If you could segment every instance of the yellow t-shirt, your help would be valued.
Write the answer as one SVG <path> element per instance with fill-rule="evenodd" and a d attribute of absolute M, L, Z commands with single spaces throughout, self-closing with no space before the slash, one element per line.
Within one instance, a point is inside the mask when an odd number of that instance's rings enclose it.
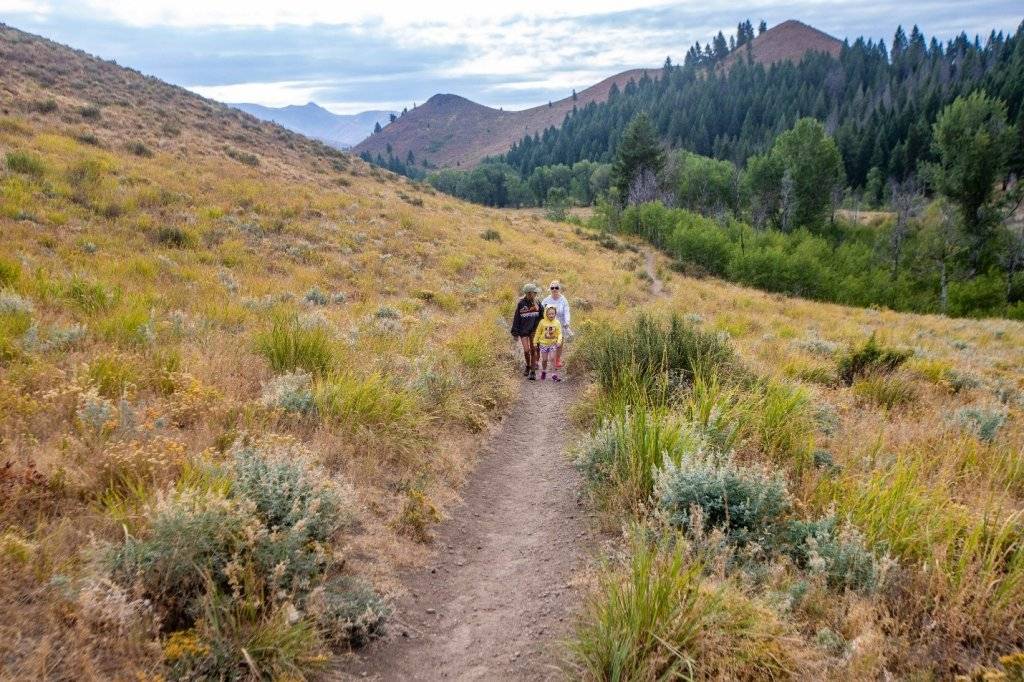
<path fill-rule="evenodd" d="M 558 319 L 547 319 L 546 317 L 541 319 L 535 332 L 534 338 L 534 342 L 540 346 L 547 346 L 560 345 L 562 342 L 562 328 Z"/>

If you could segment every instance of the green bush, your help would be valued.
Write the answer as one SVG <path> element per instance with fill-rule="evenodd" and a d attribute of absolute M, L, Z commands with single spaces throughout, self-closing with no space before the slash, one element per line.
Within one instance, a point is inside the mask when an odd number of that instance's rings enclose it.
<path fill-rule="evenodd" d="M 28 152 L 13 151 L 6 154 L 6 165 L 10 171 L 36 177 L 42 177 L 45 172 L 45 166 L 42 160 L 38 157 Z"/>
<path fill-rule="evenodd" d="M 706 371 L 725 376 L 736 373 L 738 366 L 733 352 L 728 343 L 712 332 L 705 332 L 674 313 L 666 322 L 642 313 L 630 326 L 619 329 L 603 326 L 592 329 L 582 336 L 575 356 L 585 368 L 595 372 L 601 388 L 608 394 L 637 385 L 644 386 L 649 396 L 667 398 L 680 388 L 689 385 L 697 372 Z"/>
<path fill-rule="evenodd" d="M 488 228 L 481 233 L 481 238 L 488 241 L 495 241 L 500 243 L 502 240 L 501 233 L 497 230 L 492 228 Z"/>
<path fill-rule="evenodd" d="M 655 493 L 659 506 L 668 516 L 670 523 L 684 530 L 699 533 L 711 529 L 721 529 L 729 541 L 742 544 L 751 540 L 767 544 L 791 507 L 791 500 L 783 479 L 760 468 L 738 466 L 727 458 L 718 463 L 707 457 L 694 457 L 683 460 L 679 465 L 668 464 L 658 479 Z"/>
<path fill-rule="evenodd" d="M 913 355 L 913 350 L 888 348 L 879 344 L 874 333 L 859 347 L 852 347 L 838 359 L 837 368 L 840 379 L 848 386 L 852 385 L 855 379 L 873 374 L 887 374 L 894 371 Z"/>
<path fill-rule="evenodd" d="M 274 319 L 271 329 L 256 336 L 256 349 L 266 357 L 275 371 L 282 372 L 302 370 L 316 374 L 326 373 L 335 363 L 334 343 L 328 331 L 321 326 L 304 326 L 296 316 L 279 316 Z"/>
<path fill-rule="evenodd" d="M 20 279 L 22 269 L 20 263 L 13 259 L 9 259 L 4 257 L 0 257 L 0 289 L 11 287 Z"/>

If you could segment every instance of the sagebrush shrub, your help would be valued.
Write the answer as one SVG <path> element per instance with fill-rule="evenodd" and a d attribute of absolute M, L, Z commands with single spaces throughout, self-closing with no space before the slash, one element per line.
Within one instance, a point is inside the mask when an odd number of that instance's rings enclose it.
<path fill-rule="evenodd" d="M 348 576 L 342 576 L 331 580 L 311 593 L 306 606 L 315 619 L 324 638 L 332 644 L 359 647 L 384 634 L 386 622 L 391 612 L 389 604 L 373 590 L 372 586 L 362 580 Z"/>
<path fill-rule="evenodd" d="M 330 304 L 330 297 L 318 288 L 314 286 L 308 290 L 303 299 L 305 301 L 314 305 L 324 306 Z"/>
<path fill-rule="evenodd" d="M 290 448 L 239 447 L 229 464 L 188 469 L 175 493 L 163 497 L 148 513 L 148 523 L 138 537 L 130 537 L 108 554 L 106 561 L 113 577 L 122 584 L 134 587 L 157 608 L 165 627 L 190 626 L 217 594 L 233 594 L 236 598 L 256 600 L 269 606 L 288 600 L 298 604 L 325 578 L 333 556 L 326 549 L 326 543 L 348 520 L 348 501 L 341 491 Z"/>
<path fill-rule="evenodd" d="M 978 407 L 969 407 L 958 410 L 955 414 L 955 421 L 964 428 L 973 433 L 982 441 L 989 443 L 994 441 L 1007 418 L 1007 412 L 1003 409 L 997 409 Z"/>
<path fill-rule="evenodd" d="M 863 536 L 852 527 L 840 528 L 835 517 L 830 515 L 811 521 L 794 520 L 787 523 L 783 539 L 783 549 L 798 566 L 824 576 L 829 587 L 836 589 L 848 588 L 863 593 L 869 593 L 878 588 L 883 576 L 883 565 L 866 546 Z"/>
<path fill-rule="evenodd" d="M 289 372 L 272 378 L 264 387 L 261 398 L 261 403 L 265 406 L 272 409 L 280 409 L 286 412 L 301 414 L 310 414 L 316 411 L 315 397 L 312 388 L 312 377 L 307 373 L 301 372 Z"/>
<path fill-rule="evenodd" d="M 668 515 L 669 522 L 683 530 L 700 532 L 704 529 L 721 529 L 729 540 L 741 544 L 748 541 L 762 541 L 773 533 L 791 509 L 792 502 L 783 479 L 760 468 L 739 466 L 727 458 L 717 462 L 711 457 L 692 457 L 677 464 L 668 464 L 657 479 L 656 492 L 659 507 Z"/>

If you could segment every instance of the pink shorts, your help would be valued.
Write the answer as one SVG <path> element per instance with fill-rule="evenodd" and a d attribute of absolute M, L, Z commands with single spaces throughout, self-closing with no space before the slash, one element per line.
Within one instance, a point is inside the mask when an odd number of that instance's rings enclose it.
<path fill-rule="evenodd" d="M 542 345 L 538 348 L 542 354 L 547 354 L 555 352 L 559 348 L 559 344 L 555 344 L 551 345 Z"/>

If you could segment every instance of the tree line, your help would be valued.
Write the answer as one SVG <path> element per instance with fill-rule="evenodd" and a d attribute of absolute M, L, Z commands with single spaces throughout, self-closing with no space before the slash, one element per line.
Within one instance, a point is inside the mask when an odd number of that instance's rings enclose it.
<path fill-rule="evenodd" d="M 728 69 L 716 68 L 718 51 L 692 48 L 682 66 L 670 62 L 622 88 L 613 87 L 606 102 L 591 103 L 567 116 L 561 126 L 521 138 L 503 159 L 525 176 L 537 167 L 587 160 L 610 163 L 629 122 L 640 112 L 648 112 L 660 139 L 668 146 L 743 165 L 752 156 L 767 151 L 776 137 L 804 116 L 820 120 L 837 142 L 848 184 L 880 202 L 889 178 L 901 180 L 918 173 L 920 164 L 934 161 L 931 127 L 940 111 L 959 96 L 979 90 L 1004 102 L 1015 133 L 1007 170 L 1019 174 L 1024 168 L 1024 117 L 1020 108 L 1024 90 L 1024 24 L 1012 35 L 993 32 L 984 44 L 963 34 L 944 44 L 913 27 L 909 36 L 899 27 L 890 46 L 861 38 L 844 46 L 838 58 L 824 53 L 810 52 L 798 63 L 782 62 L 766 66 L 741 57 Z"/>
<path fill-rule="evenodd" d="M 1003 101 L 979 91 L 958 98 L 940 111 L 930 131 L 932 161 L 919 165 L 919 175 L 889 180 L 890 215 L 865 226 L 841 216 L 846 173 L 838 145 L 819 120 L 804 117 L 779 136 L 765 153 L 752 156 L 745 167 L 683 151 L 667 155 L 648 116 L 640 113 L 627 127 L 612 163 L 609 193 L 594 215 L 596 227 L 640 235 L 673 256 L 684 270 L 719 276 L 766 290 L 855 305 L 879 305 L 895 309 L 966 316 L 1003 316 L 1024 320 L 1024 225 L 1014 218 L 1024 193 L 1012 176 L 1005 185 L 1014 136 Z"/>

